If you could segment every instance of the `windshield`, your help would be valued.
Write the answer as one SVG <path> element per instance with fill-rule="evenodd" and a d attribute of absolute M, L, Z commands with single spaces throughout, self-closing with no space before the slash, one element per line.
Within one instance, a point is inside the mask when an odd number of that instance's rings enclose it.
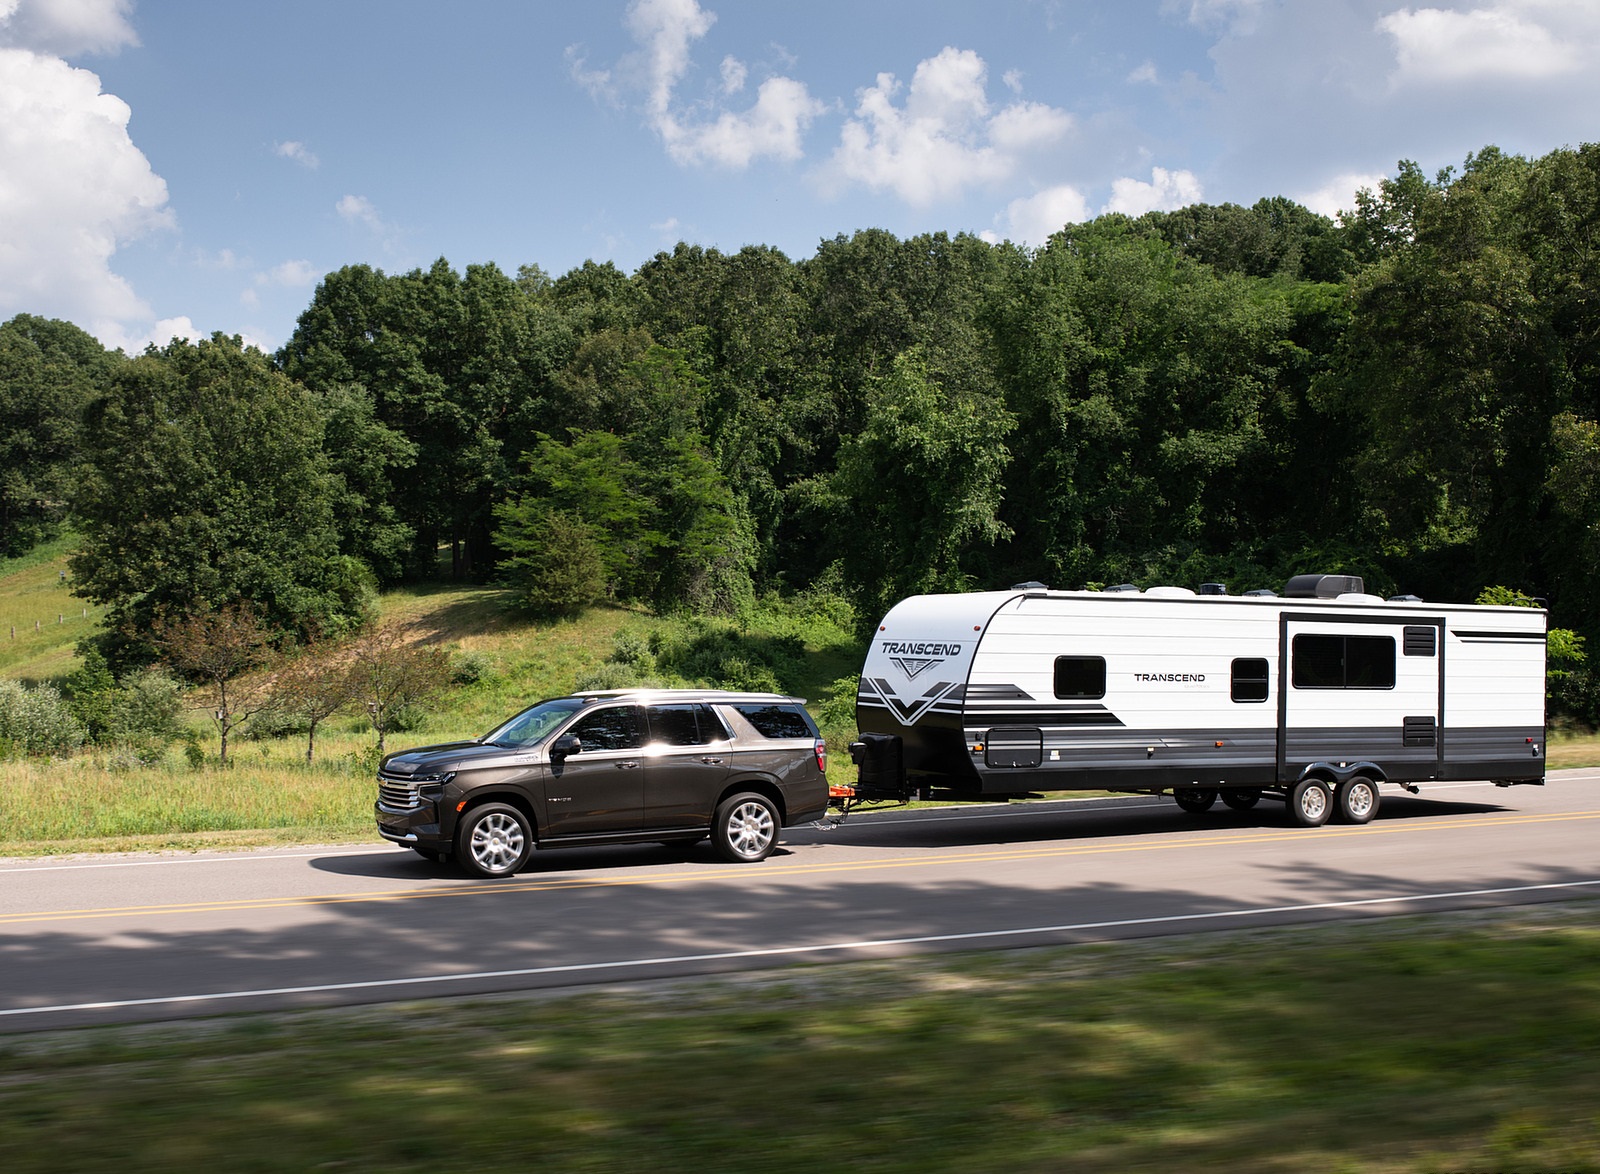
<path fill-rule="evenodd" d="M 541 703 L 521 712 L 480 739 L 483 743 L 506 747 L 528 746 L 539 742 L 585 704 L 579 698 L 563 698 Z"/>

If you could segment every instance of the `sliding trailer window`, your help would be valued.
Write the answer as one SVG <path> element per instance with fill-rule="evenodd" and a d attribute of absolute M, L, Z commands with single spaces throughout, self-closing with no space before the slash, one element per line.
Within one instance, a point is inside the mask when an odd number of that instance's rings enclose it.
<path fill-rule="evenodd" d="M 1292 646 L 1292 683 L 1296 689 L 1393 689 L 1396 683 L 1395 640 L 1389 636 L 1302 634 L 1294 636 Z"/>

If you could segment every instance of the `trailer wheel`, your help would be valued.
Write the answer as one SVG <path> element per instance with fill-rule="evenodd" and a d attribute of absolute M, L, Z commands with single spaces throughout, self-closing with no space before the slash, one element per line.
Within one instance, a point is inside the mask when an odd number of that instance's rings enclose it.
<path fill-rule="evenodd" d="M 1258 804 L 1261 797 L 1261 790 L 1253 788 L 1231 788 L 1221 791 L 1221 797 L 1224 803 L 1231 809 L 1238 811 L 1244 811 L 1252 809 Z"/>
<path fill-rule="evenodd" d="M 1339 817 L 1342 822 L 1354 824 L 1366 824 L 1374 818 L 1379 806 L 1379 794 L 1376 784 L 1368 777 L 1356 776 L 1349 779 L 1338 788 L 1336 797 Z"/>
<path fill-rule="evenodd" d="M 1333 806 L 1332 797 L 1326 784 L 1318 778 L 1308 778 L 1300 781 L 1290 790 L 1288 805 L 1295 822 L 1301 826 L 1314 827 L 1326 824 L 1332 814 Z"/>
<path fill-rule="evenodd" d="M 1184 811 L 1193 814 L 1202 814 L 1208 811 L 1215 803 L 1218 797 L 1217 789 L 1201 788 L 1176 788 L 1173 793 L 1178 806 Z"/>

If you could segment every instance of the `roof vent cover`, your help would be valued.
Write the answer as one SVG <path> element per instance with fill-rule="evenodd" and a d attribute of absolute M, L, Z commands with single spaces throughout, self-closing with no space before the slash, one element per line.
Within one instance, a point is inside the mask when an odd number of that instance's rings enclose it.
<path fill-rule="evenodd" d="M 1325 574 L 1294 575 L 1288 582 L 1283 594 L 1290 598 L 1334 599 L 1343 594 L 1364 594 L 1364 582 L 1361 576 Z"/>

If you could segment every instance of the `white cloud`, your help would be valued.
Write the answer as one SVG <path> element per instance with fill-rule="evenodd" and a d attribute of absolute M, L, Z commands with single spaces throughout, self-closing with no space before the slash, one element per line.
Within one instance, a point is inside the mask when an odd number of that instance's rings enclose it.
<path fill-rule="evenodd" d="M 1021 94 L 1024 74 L 1019 70 L 1013 69 L 1002 75 L 1002 82 L 1014 93 Z"/>
<path fill-rule="evenodd" d="M 345 195 L 336 203 L 336 210 L 341 217 L 352 223 L 363 225 L 376 232 L 385 231 L 386 226 L 371 201 L 364 196 L 354 195 Z"/>
<path fill-rule="evenodd" d="M 1293 197 L 1297 202 L 1314 212 L 1330 217 L 1337 217 L 1341 212 L 1355 211 L 1355 193 L 1364 188 L 1377 191 L 1381 183 L 1387 176 L 1383 173 L 1360 174 L 1346 173 L 1334 177 L 1318 188 Z"/>
<path fill-rule="evenodd" d="M 1126 75 L 1125 81 L 1130 84 L 1159 84 L 1159 78 L 1157 69 L 1153 61 L 1147 60 Z"/>
<path fill-rule="evenodd" d="M 1186 170 L 1171 171 L 1155 166 L 1152 170 L 1152 181 L 1148 183 L 1129 177 L 1118 178 L 1114 181 L 1112 199 L 1103 207 L 1103 212 L 1114 212 L 1136 217 L 1150 211 L 1168 211 L 1201 201 L 1203 197 L 1202 186 L 1193 173 Z"/>
<path fill-rule="evenodd" d="M 28 49 L 48 56 L 69 56 L 86 53 L 114 53 L 123 47 L 138 45 L 138 39 L 128 19 L 133 0 L 0 0 L 0 47 Z"/>
<path fill-rule="evenodd" d="M 745 89 L 748 67 L 730 55 L 722 59 L 717 92 L 700 103 L 683 104 L 676 92 L 691 70 L 693 45 L 707 34 L 718 17 L 692 0 L 634 0 L 624 22 L 641 49 L 624 57 L 613 70 L 591 70 L 574 47 L 567 51 L 574 77 L 595 96 L 615 102 L 623 91 L 643 92 L 646 120 L 661 138 L 670 158 L 683 166 L 709 163 L 732 169 L 744 169 L 760 157 L 790 161 L 801 158 L 803 133 L 826 108 L 811 97 L 804 84 L 788 77 L 769 77 L 758 87 L 755 104 L 743 112 L 721 109 L 721 100 Z"/>
<path fill-rule="evenodd" d="M 256 285 L 273 285 L 287 287 L 308 287 L 314 285 L 322 273 L 306 260 L 290 260 L 282 263 L 268 271 L 255 275 Z"/>
<path fill-rule="evenodd" d="M 306 148 L 304 144 L 298 141 L 285 141 L 275 144 L 275 152 L 278 156 L 289 159 L 309 169 L 316 169 L 320 162 L 317 156 Z"/>
<path fill-rule="evenodd" d="M 1247 34 L 1254 31 L 1256 20 L 1268 0 L 1190 0 L 1187 5 L 1189 22 L 1200 26 L 1227 25 L 1232 32 Z M 1163 7 L 1168 10 L 1184 7 L 1176 0 L 1167 0 Z"/>
<path fill-rule="evenodd" d="M 127 135 L 130 107 L 119 98 L 101 92 L 99 77 L 59 59 L 22 49 L 0 48 L 0 319 L 21 311 L 75 320 L 110 345 L 119 345 L 130 322 L 152 318 L 150 308 L 109 265 L 118 247 L 154 229 L 172 226 L 166 185 Z M 23 4 L 8 16 L 42 7 Z"/>
<path fill-rule="evenodd" d="M 997 217 L 995 222 L 1004 224 L 1004 239 L 1033 246 L 1044 245 L 1050 236 L 1069 224 L 1083 223 L 1092 217 L 1087 201 L 1077 189 L 1066 184 L 1044 190 L 1032 196 L 1012 200 L 1002 217 Z M 994 244 L 1001 238 L 997 233 L 983 233 Z"/>
<path fill-rule="evenodd" d="M 1435 8 L 1401 9 L 1379 19 L 1375 27 L 1394 38 L 1396 55 L 1395 82 L 1448 83 L 1492 78 L 1536 80 L 1568 74 L 1584 68 L 1584 56 L 1573 42 L 1554 35 L 1548 27 L 1529 18 L 1527 4 L 1501 3 L 1464 12 Z"/>
<path fill-rule="evenodd" d="M 987 68 L 975 52 L 948 47 L 918 65 L 902 106 L 895 105 L 901 86 L 893 74 L 879 73 L 875 86 L 859 91 L 855 116 L 846 122 L 830 165 L 833 179 L 858 182 L 876 190 L 891 190 L 910 204 L 923 206 L 958 195 L 966 187 L 1002 180 L 1013 173 L 1024 153 L 1057 142 L 1074 126 L 1071 116 L 1062 110 L 1036 103 L 1015 103 L 993 113 L 986 94 Z"/>

